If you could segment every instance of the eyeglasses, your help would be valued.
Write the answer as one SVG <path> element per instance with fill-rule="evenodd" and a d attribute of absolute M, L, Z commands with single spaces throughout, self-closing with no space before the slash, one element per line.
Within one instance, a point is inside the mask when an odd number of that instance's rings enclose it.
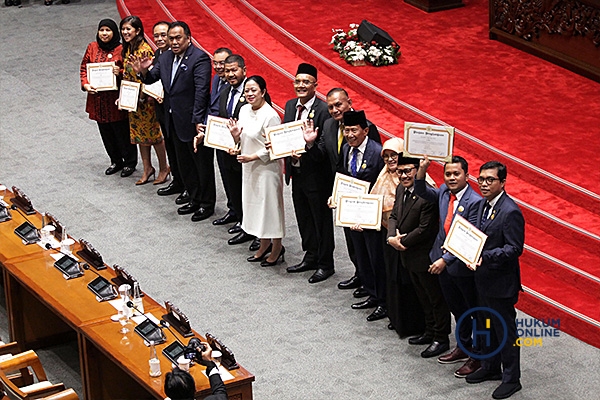
<path fill-rule="evenodd" d="M 384 154 L 382 158 L 384 159 L 382 160 L 394 159 L 398 159 L 398 154 L 391 154 L 393 155 Z"/>
<path fill-rule="evenodd" d="M 409 168 L 401 169 L 397 169 L 397 172 L 399 176 L 402 176 L 404 174 L 408 176 L 411 174 L 412 170 L 416 169 L 415 167 L 411 167 Z"/>
<path fill-rule="evenodd" d="M 306 79 L 306 80 L 295 79 L 294 81 L 294 85 L 298 86 L 302 84 L 305 86 L 309 86 L 314 84 L 316 83 L 309 80 Z"/>
<path fill-rule="evenodd" d="M 213 61 L 213 65 L 216 66 L 224 66 L 225 64 L 225 62 L 223 61 Z"/>
<path fill-rule="evenodd" d="M 478 177 L 477 180 L 478 184 L 481 185 L 485 182 L 488 186 L 489 185 L 493 184 L 496 180 L 500 181 L 500 179 L 499 178 L 491 177 Z"/>

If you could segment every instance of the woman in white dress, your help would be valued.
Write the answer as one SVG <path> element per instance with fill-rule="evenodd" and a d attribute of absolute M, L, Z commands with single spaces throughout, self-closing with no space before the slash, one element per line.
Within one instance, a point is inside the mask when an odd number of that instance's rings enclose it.
<path fill-rule="evenodd" d="M 269 152 L 265 147 L 265 131 L 267 127 L 279 125 L 281 121 L 277 113 L 266 100 L 265 96 L 267 92 L 265 79 L 257 75 L 247 78 L 244 88 L 244 94 L 247 104 L 240 109 L 238 121 L 230 119 L 228 126 L 236 144 L 239 143 L 239 150 L 230 149 L 230 154 L 237 154 L 237 160 L 242 163 L 242 202 L 243 212 L 242 229 L 247 233 L 260 238 L 260 246 L 256 253 L 247 259 L 250 262 L 261 262 L 261 267 L 273 266 L 284 260 L 285 248 L 281 245 L 285 232 L 282 172 L 282 160 L 270 160 Z"/>

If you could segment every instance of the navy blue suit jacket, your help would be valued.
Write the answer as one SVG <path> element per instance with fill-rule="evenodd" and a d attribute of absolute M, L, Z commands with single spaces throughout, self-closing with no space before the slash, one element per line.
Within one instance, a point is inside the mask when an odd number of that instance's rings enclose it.
<path fill-rule="evenodd" d="M 523 253 L 525 224 L 523 216 L 518 206 L 507 194 L 503 193 L 494 207 L 491 216 L 482 224 L 483 210 L 487 201 L 483 198 L 477 205 L 477 216 L 475 226 L 488 236 L 482 252 L 482 263 L 475 272 L 475 281 L 479 294 L 487 297 L 504 298 L 510 298 L 517 295 L 521 287 L 519 257 Z"/>
<path fill-rule="evenodd" d="M 212 81 L 210 95 L 210 104 L 209 111 L 208 115 L 219 116 L 220 98 L 220 93 L 221 93 L 230 86 L 228 82 L 223 83 L 220 91 L 218 91 L 218 87 L 220 79 L 219 75 L 215 75 Z"/>
<path fill-rule="evenodd" d="M 152 83 L 160 79 L 163 85 L 165 94 L 164 103 L 165 113 L 171 112 L 172 121 L 174 126 L 171 126 L 170 118 L 166 118 L 166 125 L 170 135 L 173 131 L 182 142 L 191 142 L 196 135 L 196 123 L 204 123 L 209 109 L 211 72 L 211 62 L 208 55 L 193 45 L 190 45 L 183 56 L 172 84 L 171 77 L 174 55 L 170 49 L 160 56 L 153 69 L 149 70 L 144 80 L 145 83 Z"/>
<path fill-rule="evenodd" d="M 444 224 L 447 214 L 450 196 L 450 191 L 445 183 L 438 189 L 428 186 L 424 180 L 415 180 L 414 188 L 417 195 L 430 202 L 438 204 L 439 210 L 439 229 L 434 243 L 429 255 L 432 262 L 444 257 L 446 264 L 446 270 L 453 276 L 468 276 L 473 275 L 473 271 L 468 268 L 465 264 L 450 253 L 441 248 L 446 238 L 446 233 L 444 229 Z M 477 193 L 467 183 L 467 188 L 460 201 L 453 216 L 459 215 L 468 220 L 474 224 L 477 216 L 477 206 L 482 197 Z"/>

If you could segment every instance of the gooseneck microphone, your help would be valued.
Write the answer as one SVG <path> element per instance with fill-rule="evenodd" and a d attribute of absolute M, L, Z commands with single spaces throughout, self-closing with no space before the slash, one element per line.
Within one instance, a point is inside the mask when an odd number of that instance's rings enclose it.
<path fill-rule="evenodd" d="M 26 221 L 13 230 L 15 234 L 28 244 L 37 243 L 41 239 L 39 231 L 35 226 L 21 210 L 14 204 L 11 206 L 11 210 L 16 210 Z"/>
<path fill-rule="evenodd" d="M 141 336 L 147 343 L 154 342 L 154 344 L 160 344 L 166 342 L 166 335 L 162 332 L 162 327 L 158 325 L 150 319 L 137 308 L 131 300 L 126 302 L 127 307 L 132 308 L 142 315 L 145 319 L 142 323 L 138 324 L 134 330 L 137 334 Z"/>
<path fill-rule="evenodd" d="M 161 319 L 160 322 L 161 328 L 165 328 L 174 336 L 176 341 L 184 347 L 186 347 L 186 346 L 175 334 L 170 328 L 170 324 L 168 322 L 163 319 Z"/>

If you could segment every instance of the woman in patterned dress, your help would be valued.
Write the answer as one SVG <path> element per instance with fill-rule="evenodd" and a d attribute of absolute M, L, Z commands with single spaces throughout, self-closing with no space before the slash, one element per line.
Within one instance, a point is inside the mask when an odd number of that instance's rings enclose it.
<path fill-rule="evenodd" d="M 88 46 L 80 66 L 81 89 L 87 92 L 86 111 L 91 119 L 96 121 L 106 151 L 111 161 L 111 165 L 106 169 L 105 174 L 110 175 L 122 170 L 121 176 L 128 176 L 134 171 L 137 163 L 137 148 L 130 143 L 129 132 L 128 112 L 120 111 L 115 103 L 119 95 L 118 90 L 98 92 L 88 81 L 87 68 L 87 63 L 114 62 L 115 75 L 119 75 L 122 62 L 120 36 L 116 22 L 110 19 L 102 19 L 99 24 L 95 42 L 91 42 Z"/>
<path fill-rule="evenodd" d="M 139 102 L 136 112 L 131 112 L 129 116 L 129 122 L 131 143 L 139 145 L 144 169 L 142 177 L 137 181 L 136 185 L 147 184 L 150 180 L 150 176 L 155 177 L 155 170 L 151 162 L 150 145 L 154 147 L 159 163 L 159 170 L 158 178 L 154 180 L 154 184 L 160 184 L 166 182 L 171 171 L 167 164 L 165 144 L 155 112 L 153 99 L 140 92 Z M 123 39 L 123 47 L 122 54 L 124 62 L 123 79 L 129 81 L 142 83 L 133 70 L 129 60 L 132 55 L 139 56 L 143 54 L 153 55 L 152 49 L 145 39 L 142 22 L 138 16 L 128 16 L 121 21 L 120 28 Z"/>

